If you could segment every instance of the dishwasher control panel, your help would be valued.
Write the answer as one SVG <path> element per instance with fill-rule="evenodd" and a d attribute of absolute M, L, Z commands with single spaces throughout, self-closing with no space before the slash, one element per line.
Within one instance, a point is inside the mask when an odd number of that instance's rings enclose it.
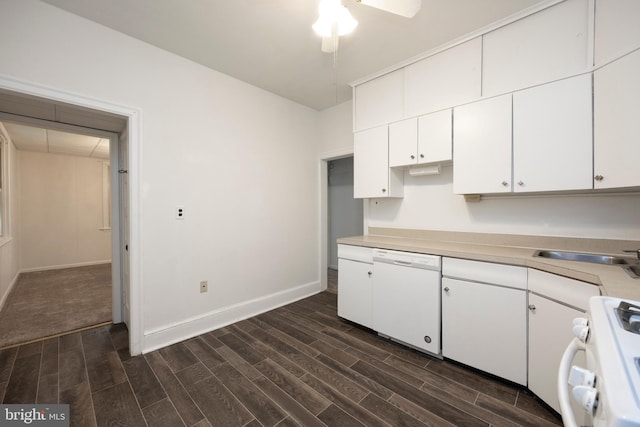
<path fill-rule="evenodd" d="M 440 270 L 441 264 L 441 257 L 439 256 L 415 253 L 389 250 L 374 249 L 373 257 L 375 262 L 381 262 L 388 263 L 415 268 L 434 270 Z"/>

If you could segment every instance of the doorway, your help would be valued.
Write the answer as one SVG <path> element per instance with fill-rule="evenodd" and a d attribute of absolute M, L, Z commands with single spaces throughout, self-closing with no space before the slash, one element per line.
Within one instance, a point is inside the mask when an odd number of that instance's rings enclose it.
<path fill-rule="evenodd" d="M 353 182 L 353 156 L 327 161 L 327 205 L 328 251 L 327 288 L 332 289 L 337 289 L 338 264 L 337 245 L 336 240 L 340 238 L 361 235 L 363 231 L 363 201 L 354 198 Z"/>
<path fill-rule="evenodd" d="M 112 230 L 112 248 L 111 252 L 113 284 L 113 305 L 112 316 L 114 322 L 126 321 L 129 329 L 130 353 L 139 354 L 142 346 L 142 331 L 139 308 L 138 268 L 132 267 L 133 273 L 129 270 L 130 245 L 131 238 L 130 233 L 135 235 L 133 240 L 138 241 L 137 224 L 131 226 L 127 221 L 127 236 L 123 235 L 122 219 L 129 221 L 131 209 L 137 209 L 137 204 L 132 208 L 128 196 L 125 204 L 121 204 L 122 185 L 121 174 L 130 172 L 128 154 L 133 150 L 128 146 L 133 141 L 135 154 L 138 142 L 139 116 L 138 111 L 48 89 L 18 82 L 0 77 L 0 121 L 20 122 L 38 126 L 50 126 L 57 130 L 89 129 L 90 133 L 108 139 L 110 148 L 110 181 L 106 179 L 113 192 L 111 212 Z M 129 188 L 132 174 L 128 174 L 126 184 L 126 194 L 133 193 L 137 196 L 137 192 L 131 192 Z M 122 209 L 128 209 L 125 216 Z"/>
<path fill-rule="evenodd" d="M 18 213 L 13 224 L 15 231 L 14 236 L 18 241 L 19 275 L 0 313 L 0 348 L 42 339 L 121 320 L 113 316 L 112 296 L 116 290 L 112 284 L 112 248 L 110 140 L 117 140 L 117 135 L 76 126 L 63 131 L 66 126 L 57 123 L 54 129 L 42 120 L 36 125 L 33 120 L 15 119 L 1 122 L 12 146 L 12 165 L 16 170 L 14 209 Z"/>

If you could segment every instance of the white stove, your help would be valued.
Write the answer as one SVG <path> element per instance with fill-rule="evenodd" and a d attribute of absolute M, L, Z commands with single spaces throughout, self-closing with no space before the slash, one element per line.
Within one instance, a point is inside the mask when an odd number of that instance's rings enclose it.
<path fill-rule="evenodd" d="M 594 297 L 590 299 L 588 318 L 575 319 L 573 330 L 576 337 L 569 345 L 563 356 L 558 375 L 558 387 L 561 410 L 564 424 L 568 427 L 577 426 L 576 418 L 582 419 L 584 415 L 584 425 L 598 427 L 640 427 L 640 302 L 623 300 L 609 297 Z M 586 351 L 587 369 L 574 366 L 568 367 L 577 351 Z M 586 414 L 575 414 L 571 410 L 569 393 L 584 409 Z"/>

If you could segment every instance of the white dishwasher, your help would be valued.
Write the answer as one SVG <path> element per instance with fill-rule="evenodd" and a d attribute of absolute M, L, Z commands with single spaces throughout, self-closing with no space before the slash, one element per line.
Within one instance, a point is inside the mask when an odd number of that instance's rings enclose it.
<path fill-rule="evenodd" d="M 387 250 L 375 249 L 374 254 L 373 309 L 373 328 L 381 335 L 423 351 L 441 356 L 441 257 L 437 256 Z"/>

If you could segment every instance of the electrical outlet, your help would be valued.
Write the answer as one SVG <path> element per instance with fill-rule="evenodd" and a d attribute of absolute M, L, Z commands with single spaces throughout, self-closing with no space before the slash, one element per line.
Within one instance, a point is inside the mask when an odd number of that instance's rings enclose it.
<path fill-rule="evenodd" d="M 176 206 L 175 213 L 175 217 L 177 220 L 181 220 L 184 219 L 184 214 L 185 214 L 184 210 L 184 206 Z"/>
<path fill-rule="evenodd" d="M 204 293 L 208 291 L 208 282 L 206 281 L 201 281 L 200 284 L 200 293 Z"/>

